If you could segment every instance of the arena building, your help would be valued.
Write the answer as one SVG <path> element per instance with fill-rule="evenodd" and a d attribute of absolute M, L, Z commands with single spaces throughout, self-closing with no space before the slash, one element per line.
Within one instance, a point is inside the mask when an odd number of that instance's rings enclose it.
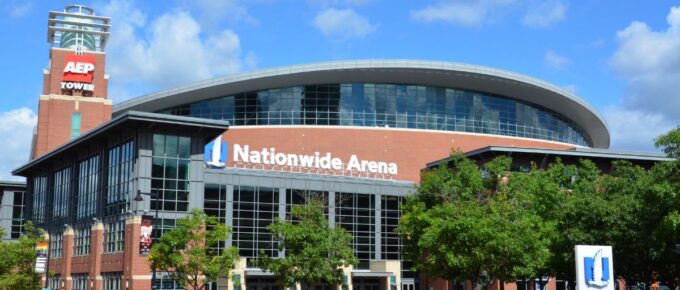
<path fill-rule="evenodd" d="M 417 185 L 421 171 L 446 160 L 452 150 L 461 151 L 478 160 L 516 152 L 519 162 L 533 161 L 545 167 L 557 156 L 594 158 L 604 169 L 612 160 L 625 159 L 646 166 L 666 159 L 664 155 L 608 151 L 610 135 L 603 117 L 594 108 L 569 91 L 542 81 L 499 69 L 454 63 L 413 60 L 366 60 L 329 62 L 267 69 L 198 82 L 146 95 L 113 105 L 106 97 L 105 46 L 110 19 L 94 15 L 90 8 L 70 5 L 64 12 L 50 12 L 50 69 L 45 71 L 45 88 L 40 100 L 38 128 L 33 147 L 33 159 L 12 172 L 27 179 L 23 216 L 49 232 L 48 271 L 56 274 L 44 282 L 54 289 L 176 289 L 177 285 L 161 273 L 152 272 L 146 261 L 149 245 L 140 236 L 153 225 L 153 237 L 158 237 L 194 208 L 202 209 L 234 230 L 224 245 L 237 245 L 242 257 L 230 280 L 213 283 L 210 289 L 278 289 L 271 274 L 252 266 L 252 261 L 262 252 L 272 256 L 284 256 L 265 227 L 276 218 L 287 219 L 292 205 L 305 203 L 308 196 L 323 198 L 330 225 L 346 229 L 353 237 L 352 245 L 360 263 L 346 272 L 350 290 L 454 288 L 449 281 L 427 279 L 410 270 L 410 262 L 401 260 L 399 235 L 395 232 L 400 216 L 400 203 Z M 493 289 L 532 288 L 527 284 L 494 284 Z M 81 42 L 69 42 L 69 33 L 75 33 Z M 553 280 L 548 289 L 564 288 Z M 328 285 L 316 285 L 314 289 L 328 289 Z"/>

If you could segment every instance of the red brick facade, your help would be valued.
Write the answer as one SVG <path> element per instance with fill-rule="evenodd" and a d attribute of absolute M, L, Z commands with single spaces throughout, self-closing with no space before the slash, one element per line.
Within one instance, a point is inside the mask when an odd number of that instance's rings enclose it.
<path fill-rule="evenodd" d="M 125 244 L 123 252 L 105 253 L 103 248 L 104 244 L 104 226 L 100 223 L 96 223 L 91 229 L 90 255 L 78 256 L 73 256 L 74 242 L 74 231 L 68 228 L 64 233 L 62 258 L 51 258 L 49 262 L 49 271 L 61 277 L 59 290 L 71 290 L 73 282 L 71 278 L 73 274 L 88 274 L 88 290 L 103 290 L 102 273 L 113 272 L 123 273 L 122 280 L 122 289 L 135 290 L 146 290 L 151 289 L 151 281 L 150 268 L 146 258 L 139 255 L 140 217 L 132 217 L 126 221 L 125 232 Z M 127 283 L 128 288 L 124 288 Z"/>
<path fill-rule="evenodd" d="M 455 132 L 345 127 L 266 127 L 232 127 L 222 135 L 222 141 L 229 143 L 228 167 L 250 167 L 258 169 L 285 170 L 296 171 L 292 169 L 270 166 L 253 166 L 249 164 L 233 164 L 233 144 L 249 145 L 252 150 L 275 147 L 276 151 L 293 154 L 309 154 L 330 152 L 334 156 L 346 161 L 353 155 L 365 160 L 392 162 L 398 164 L 398 174 L 394 176 L 378 176 L 382 178 L 419 182 L 420 173 L 427 163 L 448 157 L 452 149 L 465 152 L 488 146 L 509 146 L 551 149 L 573 149 L 574 145 L 529 139 Z M 361 174 L 348 172 L 319 172 L 307 171 L 312 173 L 339 175 L 361 176 Z"/>
<path fill-rule="evenodd" d="M 86 91 L 70 90 L 62 90 L 61 81 L 64 69 L 66 55 L 73 54 L 73 50 L 58 48 L 50 48 L 50 69 L 45 71 L 43 87 L 43 94 L 40 98 L 38 112 L 38 123 L 31 157 L 35 158 L 63 144 L 71 139 L 71 132 L 72 114 L 78 111 L 81 115 L 80 135 L 111 119 L 112 107 L 111 101 L 106 98 L 107 94 L 108 78 L 105 74 L 105 54 L 101 52 L 85 52 L 85 55 L 94 56 L 96 60 L 92 83 L 95 87 L 94 93 L 83 93 Z"/>

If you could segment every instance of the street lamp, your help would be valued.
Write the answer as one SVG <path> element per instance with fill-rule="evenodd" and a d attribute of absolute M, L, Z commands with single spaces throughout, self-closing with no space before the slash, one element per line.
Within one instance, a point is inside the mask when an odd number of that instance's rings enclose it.
<path fill-rule="evenodd" d="M 155 212 L 154 219 L 154 223 L 157 223 L 160 204 L 159 206 L 158 202 L 159 202 L 158 198 L 158 194 L 153 189 L 151 193 L 144 192 L 140 192 L 142 191 L 138 189 L 137 194 L 133 200 L 137 202 L 145 201 L 142 195 L 147 195 L 151 198 L 154 198 L 156 202 Z M 156 280 L 156 269 L 155 266 L 152 270 L 152 280 L 151 278 L 152 284 L 152 289 L 156 289 L 157 288 L 155 284 Z M 155 231 L 154 233 L 154 237 L 156 235 Z"/>

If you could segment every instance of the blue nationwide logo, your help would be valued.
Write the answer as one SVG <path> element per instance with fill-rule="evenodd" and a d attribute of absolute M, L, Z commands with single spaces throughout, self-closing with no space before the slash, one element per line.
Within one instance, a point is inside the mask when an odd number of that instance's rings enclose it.
<path fill-rule="evenodd" d="M 610 280 L 609 265 L 609 258 L 603 257 L 602 254 L 602 248 L 595 253 L 593 257 L 584 257 L 585 276 L 586 282 L 589 286 L 600 288 L 604 287 L 608 285 Z"/>
<path fill-rule="evenodd" d="M 227 151 L 228 143 L 222 141 L 221 135 L 212 141 L 206 144 L 204 148 L 204 158 L 205 162 L 208 167 L 218 168 L 222 168 L 226 166 L 227 160 Z"/>

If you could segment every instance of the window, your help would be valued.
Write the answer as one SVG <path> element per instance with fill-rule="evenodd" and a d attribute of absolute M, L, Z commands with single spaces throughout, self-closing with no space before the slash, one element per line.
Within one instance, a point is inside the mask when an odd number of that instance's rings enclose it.
<path fill-rule="evenodd" d="M 154 288 L 152 289 L 163 290 L 183 290 L 186 288 L 181 287 L 178 282 L 170 278 L 167 274 L 168 273 L 157 273 L 156 281 L 155 279 L 153 282 Z"/>
<path fill-rule="evenodd" d="M 103 290 L 119 290 L 123 289 L 122 284 L 122 273 L 118 272 L 111 272 L 109 273 L 102 273 L 103 286 Z"/>
<path fill-rule="evenodd" d="M 267 227 L 278 215 L 279 190 L 277 188 L 242 186 L 234 186 L 233 219 L 233 239 L 234 245 L 238 247 L 240 255 L 249 258 L 258 257 L 261 251 L 264 251 L 269 257 L 278 255 L 277 245 L 274 240 Z"/>
<path fill-rule="evenodd" d="M 82 227 L 75 230 L 74 251 L 74 255 L 77 256 L 90 255 L 91 228 L 86 225 Z"/>
<path fill-rule="evenodd" d="M 226 221 L 226 201 L 227 189 L 226 185 L 212 184 L 205 184 L 204 191 L 204 211 L 206 215 L 216 217 L 220 223 L 224 224 Z M 226 240 L 218 244 L 214 250 L 216 250 L 217 254 L 221 254 L 221 250 L 226 247 Z"/>
<path fill-rule="evenodd" d="M 47 200 L 47 176 L 37 176 L 33 178 L 33 187 L 32 185 L 33 197 L 32 220 L 35 224 L 43 224 L 45 221 L 46 208 Z"/>
<path fill-rule="evenodd" d="M 89 281 L 88 274 L 86 273 L 82 273 L 80 274 L 72 274 L 72 286 L 71 290 L 88 290 L 89 288 Z M 59 289 L 61 288 L 56 288 Z"/>
<path fill-rule="evenodd" d="M 68 217 L 70 185 L 70 167 L 66 167 L 58 171 L 54 174 L 53 197 L 53 213 L 52 217 L 56 219 L 60 218 L 64 218 Z"/>
<path fill-rule="evenodd" d="M 78 220 L 82 220 L 91 218 L 96 214 L 99 183 L 99 155 L 95 155 L 80 162 L 78 168 L 79 169 L 78 176 L 78 188 L 77 201 L 76 216 Z"/>
<path fill-rule="evenodd" d="M 154 233 L 153 231 L 154 240 L 157 240 L 161 238 L 163 234 L 176 226 L 176 220 L 174 219 L 169 219 L 159 218 L 155 220 L 154 225 Z"/>
<path fill-rule="evenodd" d="M 104 233 L 105 235 L 105 241 L 104 252 L 119 252 L 124 250 L 125 226 L 125 221 L 114 221 L 106 224 Z"/>
<path fill-rule="evenodd" d="M 381 198 L 381 228 L 382 226 L 381 233 L 382 259 L 387 260 L 401 260 L 401 250 L 402 246 L 401 237 L 396 230 L 398 226 L 401 215 L 401 205 L 403 201 L 403 197 L 397 196 L 387 196 L 383 195 Z M 415 274 L 411 269 L 412 262 L 407 261 L 402 261 L 402 278 L 415 278 Z"/>
<path fill-rule="evenodd" d="M 23 217 L 24 211 L 24 204 L 25 192 L 21 191 L 14 192 L 13 200 L 12 221 L 10 233 L 10 239 L 18 239 L 21 235 L 23 231 L 24 215 Z"/>
<path fill-rule="evenodd" d="M 152 178 L 152 191 L 159 193 L 158 199 L 151 199 L 151 208 L 167 211 L 177 211 L 184 212 L 188 211 L 189 189 L 190 138 L 181 136 L 154 134 L 153 139 Z"/>
<path fill-rule="evenodd" d="M 81 113 L 77 112 L 73 112 L 71 118 L 71 129 L 70 136 L 72 140 L 80 135 L 81 123 Z"/>
<path fill-rule="evenodd" d="M 51 258 L 55 258 L 62 257 L 63 247 L 63 234 L 60 230 L 59 232 L 54 232 L 50 233 L 49 238 L 50 238 L 49 245 L 50 256 Z"/>
<path fill-rule="evenodd" d="M 299 189 L 286 189 L 286 219 L 289 220 L 291 219 L 291 211 L 293 205 L 305 205 L 311 200 L 317 200 L 321 201 L 324 207 L 324 212 L 327 217 L 328 215 L 328 192 L 324 191 L 320 191 Z"/>
<path fill-rule="evenodd" d="M 114 215 L 126 212 L 129 208 L 129 196 L 132 189 L 134 177 L 133 175 L 135 154 L 133 141 L 126 141 L 128 142 L 109 148 L 108 153 L 107 176 L 105 215 Z"/>
<path fill-rule="evenodd" d="M 233 125 L 334 125 L 424 129 L 469 132 L 533 138 L 587 146 L 591 143 L 580 126 L 563 116 L 546 108 L 501 96 L 453 88 L 397 84 L 356 83 L 352 84 L 322 84 L 272 89 L 242 93 L 189 103 L 162 110 L 162 113 L 203 118 L 227 120 Z"/>
<path fill-rule="evenodd" d="M 60 289 L 61 286 L 60 283 L 61 278 L 59 274 L 57 274 L 48 278 L 48 288 L 53 289 Z"/>
<path fill-rule="evenodd" d="M 343 228 L 352 235 L 352 245 L 355 251 L 355 254 L 359 262 L 356 269 L 368 269 L 370 265 L 370 261 L 374 259 L 374 252 L 375 240 L 374 236 L 375 228 L 375 208 L 374 195 L 367 194 L 347 193 L 336 193 L 336 225 Z"/>

